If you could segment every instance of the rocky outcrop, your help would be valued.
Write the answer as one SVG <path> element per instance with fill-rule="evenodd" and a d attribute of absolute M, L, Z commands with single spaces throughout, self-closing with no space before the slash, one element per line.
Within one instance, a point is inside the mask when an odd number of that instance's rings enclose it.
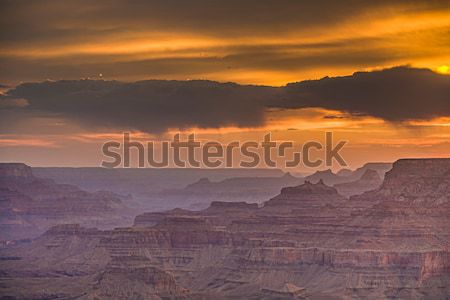
<path fill-rule="evenodd" d="M 33 179 L 32 171 L 30 167 L 22 163 L 1 163 L 0 166 L 0 178 L 5 178 L 24 179 Z"/>
<path fill-rule="evenodd" d="M 343 197 L 339 195 L 335 188 L 325 185 L 321 179 L 319 182 L 315 184 L 308 181 L 301 185 L 293 187 L 287 187 L 282 189 L 279 195 L 264 203 L 264 208 L 271 207 L 286 206 L 293 210 L 301 207 L 306 207 L 311 208 L 317 206 L 324 206 L 328 204 L 332 205 L 337 202 L 343 200 Z"/>
<path fill-rule="evenodd" d="M 395 201 L 404 202 L 410 205 L 417 206 L 427 206 L 431 207 L 442 206 L 448 206 L 450 201 L 450 159 L 401 159 L 394 163 L 393 169 L 386 173 L 385 179 L 379 189 L 360 196 L 359 199 L 370 198 L 377 201 Z"/>
<path fill-rule="evenodd" d="M 381 188 L 378 192 L 385 195 L 400 201 L 408 201 L 412 203 L 422 203 L 426 205 L 441 204 L 449 204 L 450 196 L 450 161 L 447 159 L 404 159 L 396 162 L 392 171 L 388 172 Z"/>
<path fill-rule="evenodd" d="M 45 282 L 51 286 L 63 286 L 65 275 L 58 273 L 63 266 L 70 271 L 72 282 L 84 283 L 84 285 L 72 283 L 72 292 L 65 291 L 65 297 L 84 295 L 101 298 L 126 298 L 183 297 L 189 299 L 269 299 L 273 298 L 348 299 L 446 299 L 450 293 L 450 227 L 448 197 L 449 160 L 403 160 L 396 162 L 381 186 L 375 190 L 347 199 L 339 194 L 336 188 L 328 186 L 322 181 L 283 188 L 280 194 L 259 205 L 240 203 L 213 202 L 209 208 L 200 211 L 174 210 L 162 213 L 146 213 L 135 218 L 135 226 L 108 230 L 87 229 L 74 225 L 57 226 L 29 245 L 0 251 L 0 269 L 5 270 L 0 278 L 0 293 L 12 297 L 18 293 L 4 288 L 6 281 L 29 272 L 35 261 L 36 254 L 40 256 L 41 283 L 52 275 L 59 279 Z M 22 287 L 27 295 L 32 295 L 31 279 L 23 279 Z M 370 172 L 364 179 L 375 178 Z"/>
<path fill-rule="evenodd" d="M 317 171 L 313 174 L 306 177 L 305 176 L 305 181 L 316 183 L 320 181 L 324 182 L 327 184 L 331 185 L 342 180 L 345 180 L 343 176 L 340 176 L 334 173 L 331 169 L 321 171 Z"/>
<path fill-rule="evenodd" d="M 102 272 L 96 276 L 97 283 L 93 287 L 86 298 L 89 299 L 134 299 L 138 294 L 141 299 L 156 299 L 176 297 L 182 296 L 189 291 L 179 286 L 171 274 L 151 265 L 151 260 L 143 256 L 114 256 Z"/>

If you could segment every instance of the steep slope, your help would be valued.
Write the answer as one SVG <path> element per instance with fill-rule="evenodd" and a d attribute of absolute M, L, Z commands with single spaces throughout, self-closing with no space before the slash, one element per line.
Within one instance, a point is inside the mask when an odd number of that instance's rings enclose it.
<path fill-rule="evenodd" d="M 438 160 L 401 160 L 395 163 L 378 189 L 347 199 L 339 195 L 336 189 L 320 181 L 282 189 L 281 193 L 260 206 L 242 203 L 215 202 L 207 209 L 201 211 L 173 210 L 163 213 L 150 213 L 136 217 L 135 226 L 102 231 L 74 226 L 54 227 L 30 245 L 9 247 L 0 251 L 1 261 L 0 293 L 16 297 L 19 289 L 10 287 L 11 282 L 21 287 L 21 293 L 31 296 L 49 297 L 61 286 L 61 296 L 94 295 L 101 299 L 129 297 L 132 290 L 135 298 L 176 297 L 187 299 L 389 299 L 446 299 L 450 293 L 450 240 L 449 187 L 450 159 Z M 40 285 L 29 276 L 34 272 L 39 273 Z M 63 288 L 67 282 L 70 273 L 73 289 Z"/>

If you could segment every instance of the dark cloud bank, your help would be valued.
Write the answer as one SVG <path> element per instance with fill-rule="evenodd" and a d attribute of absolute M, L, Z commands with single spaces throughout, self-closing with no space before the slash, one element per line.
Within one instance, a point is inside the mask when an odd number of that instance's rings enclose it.
<path fill-rule="evenodd" d="M 366 72 L 357 72 L 350 76 L 328 78 L 292 83 L 284 87 L 274 87 L 243 85 L 205 81 L 175 81 L 153 80 L 128 83 L 115 81 L 88 80 L 24 83 L 8 91 L 0 100 L 25 99 L 29 105 L 13 108 L 17 110 L 47 114 L 53 114 L 76 121 L 83 125 L 95 128 L 135 129 L 148 132 L 162 132 L 170 128 L 204 127 L 239 126 L 258 126 L 264 124 L 264 113 L 267 108 L 297 108 L 318 107 L 337 110 L 355 115 L 368 115 L 394 122 L 428 119 L 441 116 L 450 116 L 450 76 L 437 74 L 427 69 L 418 69 L 406 67 L 397 67 L 380 71 Z"/>

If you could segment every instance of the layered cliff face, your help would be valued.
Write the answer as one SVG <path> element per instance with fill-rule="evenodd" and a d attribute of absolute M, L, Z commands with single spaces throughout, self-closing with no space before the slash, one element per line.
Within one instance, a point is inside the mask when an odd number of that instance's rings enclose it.
<path fill-rule="evenodd" d="M 149 258 L 142 256 L 117 256 L 112 258 L 106 266 L 96 277 L 97 282 L 89 292 L 85 299 L 133 299 L 137 297 L 144 299 L 155 299 L 168 298 L 182 296 L 189 291 L 179 286 L 178 286 L 174 278 L 171 274 L 153 266 Z"/>
<path fill-rule="evenodd" d="M 137 216 L 133 227 L 102 230 L 87 229 L 79 226 L 60 226 L 53 228 L 30 245 L 1 250 L 0 269 L 4 270 L 0 279 L 0 291 L 3 295 L 16 296 L 19 290 L 7 287 L 13 278 L 23 278 L 15 283 L 23 288 L 23 295 L 43 294 L 46 290 L 48 298 L 60 286 L 60 297 L 96 297 L 102 299 L 144 298 L 155 299 L 167 297 L 187 299 L 421 299 L 446 299 L 450 293 L 450 235 L 447 184 L 450 160 L 423 160 L 401 160 L 395 164 L 382 185 L 374 191 L 347 199 L 339 195 L 336 189 L 321 182 L 305 184 L 283 189 L 279 195 L 259 205 L 240 203 L 215 202 L 207 209 L 200 211 L 174 210 L 163 213 L 149 213 Z M 51 287 L 37 291 L 29 275 L 39 270 L 41 285 Z M 69 279 L 62 269 L 69 271 L 72 289 L 63 288 Z M 426 188 L 428 183 L 432 183 L 435 189 Z"/>
<path fill-rule="evenodd" d="M 446 159 L 403 159 L 396 162 L 392 171 L 388 172 L 381 188 L 377 193 L 398 201 L 405 201 L 413 205 L 424 205 L 428 206 L 441 205 L 449 205 L 450 199 L 450 160 Z"/>
<path fill-rule="evenodd" d="M 0 164 L 0 177 L 3 178 L 20 179 L 31 180 L 33 177 L 32 172 L 30 167 L 22 163 L 4 163 Z"/>
<path fill-rule="evenodd" d="M 302 215 L 307 217 L 310 216 L 318 216 L 326 214 L 328 210 L 333 214 L 340 214 L 340 211 L 345 208 L 344 197 L 338 194 L 337 190 L 335 188 L 325 185 L 321 179 L 319 182 L 315 184 L 307 181 L 302 185 L 291 187 L 287 187 L 282 189 L 280 194 L 277 196 L 264 203 L 262 211 L 269 215 L 277 215 L 281 213 L 283 215 Z"/>
<path fill-rule="evenodd" d="M 92 193 L 84 191 L 75 186 L 64 184 L 56 184 L 52 181 L 34 177 L 31 168 L 23 164 L 0 164 L 0 240 L 4 241 L 35 237 L 42 233 L 50 227 L 57 224 L 79 222 L 88 225 L 103 227 L 125 225 L 130 223 L 131 212 L 123 205 L 121 197 L 109 192 L 98 192 Z"/>
<path fill-rule="evenodd" d="M 356 225 L 365 224 L 383 236 L 386 242 L 402 249 L 406 249 L 414 245 L 414 248 L 423 250 L 447 248 L 450 236 L 450 159 L 404 159 L 396 162 L 392 170 L 388 172 L 382 185 L 378 189 L 350 198 L 355 202 L 374 203 L 367 209 L 354 212 L 352 222 Z"/>

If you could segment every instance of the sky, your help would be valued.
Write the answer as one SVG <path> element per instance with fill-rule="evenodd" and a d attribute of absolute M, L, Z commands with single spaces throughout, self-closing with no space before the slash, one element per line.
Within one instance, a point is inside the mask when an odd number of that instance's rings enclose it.
<path fill-rule="evenodd" d="M 350 168 L 355 168 L 368 161 L 392 161 L 404 157 L 449 157 L 450 146 L 450 2 L 445 1 L 116 1 L 8 1 L 0 0 L 0 161 L 23 161 L 34 166 L 99 166 L 102 158 L 100 148 L 103 142 L 119 138 L 125 130 L 138 140 L 164 140 L 179 132 L 186 134 L 195 132 L 201 140 L 216 140 L 223 143 L 259 139 L 268 132 L 278 141 L 291 140 L 299 144 L 312 140 L 323 141 L 326 131 L 332 131 L 336 138 L 349 141 L 343 151 Z"/>

